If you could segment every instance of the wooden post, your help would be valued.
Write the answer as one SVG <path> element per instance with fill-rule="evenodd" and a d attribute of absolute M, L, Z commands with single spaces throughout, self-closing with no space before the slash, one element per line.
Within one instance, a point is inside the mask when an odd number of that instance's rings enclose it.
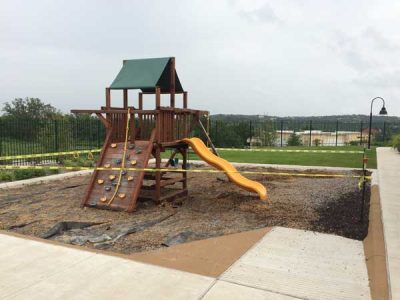
<path fill-rule="evenodd" d="M 130 142 L 133 143 L 135 142 L 136 138 L 136 130 L 135 117 L 135 113 L 132 113 L 131 111 L 130 122 L 130 133 L 129 131 L 130 138 Z M 128 118 L 128 114 L 127 112 L 127 116 Z"/>
<path fill-rule="evenodd" d="M 182 169 L 186 170 L 187 168 L 187 148 L 183 148 L 181 152 L 183 159 L 182 165 Z M 186 190 L 187 188 L 187 172 L 183 172 L 183 183 L 182 181 L 183 186 L 183 190 Z"/>
<path fill-rule="evenodd" d="M 155 173 L 155 192 L 154 199 L 156 203 L 160 203 L 161 193 L 161 172 L 157 171 Z M 160 148 L 157 144 L 155 151 L 156 167 L 156 169 L 160 169 L 161 167 L 161 159 Z"/>
<path fill-rule="evenodd" d="M 158 110 L 158 112 L 156 116 L 156 138 L 157 142 L 160 142 L 161 140 L 161 134 L 162 128 L 161 130 L 162 122 L 162 112 L 159 110 L 161 105 L 160 104 L 160 89 L 158 86 L 155 88 L 156 96 L 156 110 Z"/>
<path fill-rule="evenodd" d="M 157 86 L 155 89 L 156 97 L 156 109 L 159 109 L 161 105 L 160 94 L 160 87 Z"/>
<path fill-rule="evenodd" d="M 141 92 L 139 92 L 138 105 L 138 109 L 141 110 L 143 109 L 143 93 Z"/>
<path fill-rule="evenodd" d="M 173 109 L 175 106 L 175 68 L 175 58 L 171 58 L 170 61 L 170 99 L 170 105 Z"/>
<path fill-rule="evenodd" d="M 111 105 L 111 95 L 110 88 L 106 88 L 106 109 L 110 109 Z"/>
<path fill-rule="evenodd" d="M 111 92 L 110 88 L 106 88 L 106 106 L 106 110 L 110 110 L 111 104 Z M 111 124 L 112 124 L 112 122 L 111 115 L 108 113 L 106 113 L 106 120 Z M 111 132 L 111 125 L 110 127 L 110 128 L 105 129 L 108 131 L 109 129 Z"/>
<path fill-rule="evenodd" d="M 123 89 L 123 105 L 124 109 L 127 109 L 128 107 L 128 91 L 127 89 Z"/>
<path fill-rule="evenodd" d="M 187 103 L 188 105 L 187 101 L 188 99 L 187 98 L 188 94 L 186 90 L 183 94 L 183 108 L 187 108 Z"/>
<path fill-rule="evenodd" d="M 140 112 L 138 115 L 139 124 L 138 133 L 140 136 L 141 139 L 144 133 L 143 130 L 143 116 Z M 139 92 L 138 99 L 138 108 L 139 110 L 143 110 L 143 93 L 141 92 Z"/>

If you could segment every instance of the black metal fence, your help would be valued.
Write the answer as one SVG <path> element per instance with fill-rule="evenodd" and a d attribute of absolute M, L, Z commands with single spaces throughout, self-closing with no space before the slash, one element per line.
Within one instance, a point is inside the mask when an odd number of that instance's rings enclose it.
<path fill-rule="evenodd" d="M 208 127 L 210 136 L 217 147 L 232 147 L 239 148 L 251 146 L 293 146 L 297 145 L 310 146 L 328 146 L 361 145 L 367 142 L 368 132 L 368 124 L 363 123 L 323 122 L 308 121 L 302 122 L 276 120 L 272 121 L 249 121 L 231 122 L 211 120 Z M 44 153 L 66 151 L 97 149 L 101 147 L 105 137 L 105 129 L 100 121 L 94 117 L 79 118 L 75 117 L 67 117 L 55 120 L 32 120 L 16 119 L 0 117 L 0 156 Z M 381 122 L 372 124 L 373 144 L 382 144 L 389 140 L 393 134 L 400 132 L 400 123 Z M 191 135 L 199 134 L 199 131 L 194 130 Z"/>
<path fill-rule="evenodd" d="M 105 136 L 105 129 L 101 122 L 96 118 L 79 118 L 67 117 L 62 119 L 52 120 L 13 119 L 9 118 L 0 118 L 0 156 L 29 154 L 48 153 L 65 151 L 84 150 L 100 148 L 102 146 Z"/>
<path fill-rule="evenodd" d="M 239 148 L 251 146 L 256 147 L 261 147 L 276 146 L 280 147 L 289 146 L 364 146 L 368 141 L 368 136 L 369 124 L 364 122 L 317 121 L 298 121 L 275 120 L 271 121 L 243 121 L 237 122 L 215 121 L 211 121 L 209 125 L 209 130 L 210 136 L 216 147 L 234 147 Z M 372 127 L 371 141 L 373 145 L 383 145 L 389 141 L 393 135 L 400 132 L 400 122 L 387 122 L 373 122 Z"/>

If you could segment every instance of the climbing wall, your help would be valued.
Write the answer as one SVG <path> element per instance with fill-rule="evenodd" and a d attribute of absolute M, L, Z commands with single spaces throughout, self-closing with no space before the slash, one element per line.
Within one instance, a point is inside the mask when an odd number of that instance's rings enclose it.
<path fill-rule="evenodd" d="M 144 174 L 144 171 L 122 171 L 120 185 L 116 194 L 111 203 L 110 202 L 117 188 L 120 170 L 98 170 L 93 173 L 92 177 L 83 205 L 93 207 L 115 210 L 124 210 L 130 212 L 134 211 L 136 206 L 136 202 L 142 186 Z M 153 139 L 146 141 L 142 141 L 138 140 L 133 143 L 128 143 L 125 158 L 125 168 L 146 168 L 153 148 Z M 106 169 L 117 168 L 121 168 L 123 160 L 124 150 L 124 142 L 105 145 L 104 154 L 98 166 Z"/>

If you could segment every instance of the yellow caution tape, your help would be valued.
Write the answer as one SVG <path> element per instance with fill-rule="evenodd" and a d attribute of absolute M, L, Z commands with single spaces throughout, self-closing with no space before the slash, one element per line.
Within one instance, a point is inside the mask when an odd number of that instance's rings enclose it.
<path fill-rule="evenodd" d="M 4 156 L 0 157 L 0 161 L 3 160 L 23 159 L 34 158 L 49 157 L 58 156 L 73 155 L 76 159 L 81 154 L 83 154 L 98 153 L 102 150 L 100 149 L 96 149 L 92 150 L 83 150 L 79 151 L 59 152 L 50 153 L 32 154 L 22 155 L 8 156 Z"/>
<path fill-rule="evenodd" d="M 240 151 L 259 152 L 279 152 L 300 153 L 331 153 L 350 154 L 361 154 L 365 153 L 362 151 L 348 150 L 317 150 L 297 149 L 248 149 L 228 148 L 216 148 L 217 150 L 226 151 L 237 151 L 242 152 Z"/>
<path fill-rule="evenodd" d="M 244 174 L 263 175 L 286 176 L 306 177 L 345 178 L 364 178 L 369 180 L 371 178 L 370 176 L 337 174 L 324 174 L 302 173 L 277 172 L 251 171 L 229 171 L 206 169 L 181 169 L 159 168 L 160 169 L 152 168 L 115 168 L 93 167 L 78 167 L 56 166 L 28 166 L 6 165 L 0 165 L 0 170 L 28 169 L 59 170 L 75 170 L 73 171 L 82 170 L 87 170 L 110 171 L 119 171 L 123 170 L 127 171 L 144 172 L 166 172 L 189 173 L 237 173 Z"/>
<path fill-rule="evenodd" d="M 348 151 L 344 150 L 318 150 L 296 149 L 250 149 L 228 148 L 217 148 L 217 150 L 225 151 L 250 152 L 277 152 L 300 153 L 328 153 L 351 154 L 363 154 L 363 151 L 358 151 L 352 150 Z M 58 152 L 50 153 L 30 154 L 22 155 L 4 156 L 0 157 L 0 161 L 3 160 L 23 159 L 36 158 L 49 157 L 58 156 L 73 155 L 76 159 L 81 154 L 88 154 L 88 158 L 92 156 L 93 153 L 97 153 L 101 152 L 101 149 L 95 149 L 93 150 L 84 150 L 78 151 Z"/>
<path fill-rule="evenodd" d="M 363 184 L 363 183 L 367 181 L 371 180 L 371 176 L 359 176 L 358 187 L 361 192 Z"/>

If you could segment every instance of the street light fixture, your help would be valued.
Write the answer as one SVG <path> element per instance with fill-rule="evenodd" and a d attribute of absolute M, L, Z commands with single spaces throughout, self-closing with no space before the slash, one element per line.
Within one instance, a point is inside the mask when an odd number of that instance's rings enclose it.
<path fill-rule="evenodd" d="M 373 104 L 376 99 L 378 99 L 382 100 L 383 104 L 383 105 L 379 113 L 379 115 L 387 115 L 387 111 L 385 107 L 385 100 L 383 98 L 379 97 L 376 97 L 372 99 L 371 104 L 370 112 L 369 125 L 368 144 L 368 149 L 370 149 L 371 138 L 371 134 L 372 118 L 372 112 Z"/>

